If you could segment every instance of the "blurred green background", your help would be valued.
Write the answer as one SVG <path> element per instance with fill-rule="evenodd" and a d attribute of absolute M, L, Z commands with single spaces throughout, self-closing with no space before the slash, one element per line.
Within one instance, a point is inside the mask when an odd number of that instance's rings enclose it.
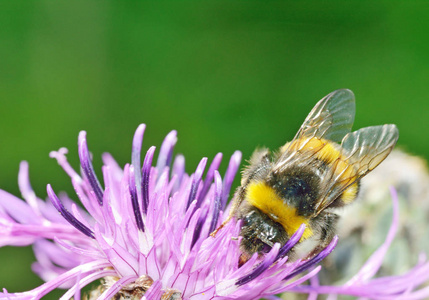
<path fill-rule="evenodd" d="M 187 171 L 192 172 L 203 155 L 212 159 L 217 152 L 223 152 L 226 157 L 222 170 L 234 150 L 241 149 L 244 158 L 248 158 L 256 146 L 278 147 L 292 137 L 316 101 L 335 89 L 347 87 L 354 91 L 357 99 L 357 112 L 355 128 L 386 123 L 396 123 L 400 130 L 400 145 L 412 153 L 428 158 L 429 141 L 426 131 L 429 126 L 427 91 L 429 78 L 429 12 L 427 2 L 321 1 L 291 2 L 217 1 L 140 3 L 129 1 L 114 2 L 106 1 L 0 1 L 0 187 L 18 196 L 17 179 L 19 161 L 29 161 L 32 184 L 39 197 L 46 198 L 45 184 L 51 183 L 55 190 L 73 191 L 68 178 L 48 155 L 50 151 L 64 146 L 70 150 L 69 159 L 77 169 L 77 136 L 80 130 L 86 130 L 96 169 L 100 175 L 101 153 L 110 151 L 121 165 L 130 161 L 131 141 L 135 128 L 141 123 L 147 124 L 143 151 L 153 144 L 159 146 L 165 135 L 172 129 L 178 130 L 177 152 L 186 155 Z M 6 248 L 0 249 L 0 288 L 5 287 L 11 292 L 28 290 L 40 284 L 40 279 L 29 270 L 33 257 L 30 248 Z"/>

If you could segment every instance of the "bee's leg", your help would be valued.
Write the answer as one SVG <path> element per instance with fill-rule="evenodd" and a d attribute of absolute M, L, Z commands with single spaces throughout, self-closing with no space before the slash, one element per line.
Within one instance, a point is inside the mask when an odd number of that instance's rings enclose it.
<path fill-rule="evenodd" d="M 229 214 L 226 220 L 216 229 L 210 234 L 210 236 L 215 237 L 218 231 L 222 229 L 232 218 L 235 214 L 238 209 L 244 198 L 245 189 L 244 188 L 240 186 L 241 187 L 238 187 L 236 191 L 233 199 L 233 203 Z"/>
<path fill-rule="evenodd" d="M 334 237 L 336 233 L 336 226 L 339 219 L 339 215 L 329 212 L 325 212 L 327 213 L 322 213 L 314 220 L 318 225 L 320 229 L 320 244 L 315 247 L 305 258 L 306 259 L 312 258 L 319 253 L 325 248 L 327 247 Z"/>
<path fill-rule="evenodd" d="M 244 169 L 240 187 L 237 188 L 232 201 L 233 201 L 231 209 L 229 214 L 226 220 L 215 230 L 210 234 L 214 238 L 217 232 L 225 226 L 232 218 L 237 213 L 238 209 L 245 198 L 246 188 L 245 188 L 251 180 L 259 179 L 261 180 L 265 178 L 268 174 L 271 168 L 270 157 L 268 149 L 262 148 L 264 149 L 259 149 L 254 152 L 249 162 L 251 164 Z"/>

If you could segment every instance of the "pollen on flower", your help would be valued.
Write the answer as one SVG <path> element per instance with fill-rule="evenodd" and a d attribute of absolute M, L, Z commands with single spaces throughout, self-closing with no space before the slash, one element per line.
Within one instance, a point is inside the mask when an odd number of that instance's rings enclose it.
<path fill-rule="evenodd" d="M 153 285 L 154 280 L 145 274 L 137 279 L 133 282 L 125 286 L 115 294 L 115 299 L 119 300 L 122 299 L 141 299 L 145 294 L 147 290 Z M 97 299 L 107 290 L 117 282 L 121 278 L 109 276 L 102 279 L 101 283 L 98 287 L 94 289 L 88 294 L 84 295 L 84 299 L 89 300 Z"/>

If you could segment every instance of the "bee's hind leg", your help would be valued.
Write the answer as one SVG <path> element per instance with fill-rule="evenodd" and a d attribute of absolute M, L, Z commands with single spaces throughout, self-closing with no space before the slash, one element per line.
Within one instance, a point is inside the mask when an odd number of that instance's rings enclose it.
<path fill-rule="evenodd" d="M 339 219 L 339 215 L 329 212 L 325 212 L 327 213 L 322 213 L 313 221 L 317 222 L 320 229 L 320 242 L 304 259 L 309 259 L 320 253 L 324 249 L 328 246 L 336 234 L 336 227 Z"/>

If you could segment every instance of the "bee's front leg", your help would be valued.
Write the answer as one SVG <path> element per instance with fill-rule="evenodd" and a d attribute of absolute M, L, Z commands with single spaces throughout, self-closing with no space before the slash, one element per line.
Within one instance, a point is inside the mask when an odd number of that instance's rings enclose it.
<path fill-rule="evenodd" d="M 243 187 L 239 186 L 236 191 L 233 200 L 232 206 L 229 214 L 225 221 L 217 228 L 211 233 L 210 232 L 210 236 L 215 237 L 219 230 L 220 230 L 235 216 L 238 209 L 244 198 L 245 189 Z"/>

